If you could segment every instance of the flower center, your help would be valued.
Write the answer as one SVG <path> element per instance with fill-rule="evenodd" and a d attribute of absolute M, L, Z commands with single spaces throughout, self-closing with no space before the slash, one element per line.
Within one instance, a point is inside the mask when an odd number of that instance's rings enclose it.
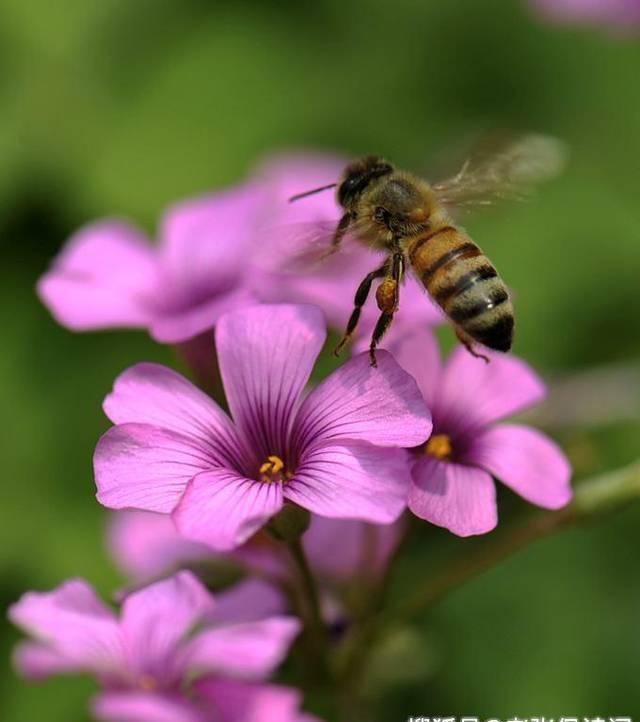
<path fill-rule="evenodd" d="M 264 463 L 259 468 L 260 477 L 262 482 L 278 482 L 287 481 L 293 476 L 285 467 L 284 461 L 278 455 L 270 455 Z"/>
<path fill-rule="evenodd" d="M 436 434 L 431 436 L 424 446 L 424 453 L 440 460 L 449 460 L 453 453 L 453 448 L 450 437 L 446 434 Z"/>

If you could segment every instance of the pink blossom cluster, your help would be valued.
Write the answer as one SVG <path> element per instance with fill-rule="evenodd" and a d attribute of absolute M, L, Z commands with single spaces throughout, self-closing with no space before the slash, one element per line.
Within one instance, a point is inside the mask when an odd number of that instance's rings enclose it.
<path fill-rule="evenodd" d="M 65 672 L 91 672 L 102 687 L 92 706 L 97 718 L 112 722 L 312 720 L 301 708 L 301 693 L 271 681 L 301 628 L 290 593 L 296 577 L 287 545 L 274 532 L 274 520 L 292 508 L 310 515 L 309 529 L 300 528 L 302 549 L 320 586 L 323 620 L 337 631 L 351 620 L 343 589 L 348 584 L 376 585 L 397 554 L 413 515 L 462 537 L 489 532 L 498 524 L 495 478 L 533 504 L 554 510 L 571 499 L 569 463 L 554 442 L 529 426 L 502 423 L 505 418 L 538 402 L 546 392 L 539 377 L 523 360 L 492 353 L 488 364 L 458 347 L 444 363 L 431 328 L 441 317 L 414 280 L 405 290 L 400 314 L 374 369 L 361 351 L 313 385 L 309 382 L 326 340 L 326 325 L 341 328 L 350 314 L 353 295 L 363 276 L 380 262 L 366 250 L 354 247 L 320 265 L 294 270 L 303 236 L 339 219 L 339 206 L 330 194 L 319 194 L 293 206 L 285 201 L 293 193 L 337 180 L 343 160 L 325 156 L 287 156 L 266 164 L 241 186 L 176 205 L 163 216 L 155 246 L 137 229 L 121 220 L 100 221 L 77 232 L 37 285 L 40 296 L 58 322 L 73 330 L 127 327 L 146 328 L 156 341 L 179 345 L 196 340 L 218 369 L 227 404 L 224 409 L 200 387 L 170 368 L 143 362 L 121 372 L 103 405 L 112 426 L 97 443 L 93 463 L 99 503 L 115 511 L 108 530 L 112 554 L 132 585 L 118 593 L 119 612 L 101 602 L 86 582 L 74 579 L 47 593 L 28 593 L 10 609 L 10 619 L 33 637 L 16 651 L 16 666 L 30 678 Z M 230 563 L 240 570 L 240 580 L 213 597 L 205 585 Z M 373 308 L 364 313 L 362 336 L 373 319 Z"/>

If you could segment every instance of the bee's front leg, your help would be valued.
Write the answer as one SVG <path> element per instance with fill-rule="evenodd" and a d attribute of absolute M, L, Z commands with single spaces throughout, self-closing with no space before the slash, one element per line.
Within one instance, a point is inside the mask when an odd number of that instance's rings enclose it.
<path fill-rule="evenodd" d="M 323 259 L 332 255 L 339 249 L 340 244 L 347 232 L 351 224 L 355 219 L 355 215 L 351 212 L 346 212 L 341 218 L 337 225 L 332 238 L 330 248 L 323 254 Z"/>

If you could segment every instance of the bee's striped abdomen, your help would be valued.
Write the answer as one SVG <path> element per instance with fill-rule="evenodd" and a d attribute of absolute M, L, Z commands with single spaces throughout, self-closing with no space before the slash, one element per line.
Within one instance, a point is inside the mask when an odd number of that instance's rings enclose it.
<path fill-rule="evenodd" d="M 514 322 L 513 308 L 505 285 L 494 267 L 476 244 L 466 235 L 451 225 L 427 234 L 415 240 L 409 254 L 415 273 L 430 294 L 452 321 L 474 340 L 492 349 L 507 351 L 511 348 Z"/>

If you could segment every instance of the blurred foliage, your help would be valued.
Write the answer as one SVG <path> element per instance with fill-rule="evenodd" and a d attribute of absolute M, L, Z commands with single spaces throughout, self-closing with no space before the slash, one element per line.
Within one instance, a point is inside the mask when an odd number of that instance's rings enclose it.
<path fill-rule="evenodd" d="M 515 290 L 519 323 L 516 351 L 543 370 L 574 370 L 619 359 L 640 362 L 640 324 L 637 317 L 640 270 L 640 212 L 637 200 L 640 43 L 594 31 L 542 26 L 519 0 L 451 0 L 447 2 L 319 0 L 313 3 L 206 0 L 63 0 L 54 4 L 5 0 L 0 6 L 0 235 L 3 252 L 0 293 L 3 456 L 6 486 L 0 541 L 2 599 L 5 607 L 28 588 L 49 588 L 68 576 L 85 575 L 106 595 L 119 583 L 103 547 L 104 512 L 93 499 L 90 453 L 106 423 L 99 406 L 115 375 L 128 364 L 145 359 L 173 363 L 172 352 L 133 332 L 74 335 L 56 326 L 34 295 L 34 282 L 70 232 L 89 219 L 103 215 L 127 215 L 151 231 L 163 207 L 179 198 L 241 179 L 260 157 L 283 148 L 307 147 L 383 153 L 398 163 L 422 169 L 430 157 L 478 128 L 510 127 L 551 132 L 567 140 L 573 152 L 569 171 L 527 204 L 469 219 L 469 228 Z M 639 511 L 631 508 L 600 525 L 542 542 L 459 591 L 424 621 L 422 647 L 432 676 L 419 685 L 396 687 L 379 711 L 384 722 L 422 714 L 497 716 L 640 715 L 637 680 L 640 663 L 640 580 L 637 557 Z M 53 680 L 33 690 L 7 670 L 0 680 L 1 720 L 67 722 L 86 719 L 85 700 L 92 687 L 86 680 Z M 564 441 L 579 454 L 581 471 L 625 463 L 637 456 L 640 425 L 619 424 L 591 433 L 567 433 Z M 463 555 L 465 542 L 425 526 L 414 556 L 403 564 L 398 584 L 407 589 L 434 570 L 444 549 Z M 502 518 L 518 515 L 523 505 L 504 492 Z M 17 633 L 2 625 L 2 660 L 7 660 Z"/>

